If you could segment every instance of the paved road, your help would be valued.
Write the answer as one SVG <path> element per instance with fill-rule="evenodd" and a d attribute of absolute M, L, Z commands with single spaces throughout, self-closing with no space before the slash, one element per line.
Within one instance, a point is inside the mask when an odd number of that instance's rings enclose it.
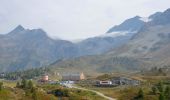
<path fill-rule="evenodd" d="M 104 95 L 104 94 L 94 90 L 87 89 L 79 87 L 73 86 L 71 87 L 74 88 L 83 90 L 93 92 L 102 97 L 109 100 L 117 100 L 114 98 L 112 98 Z"/>

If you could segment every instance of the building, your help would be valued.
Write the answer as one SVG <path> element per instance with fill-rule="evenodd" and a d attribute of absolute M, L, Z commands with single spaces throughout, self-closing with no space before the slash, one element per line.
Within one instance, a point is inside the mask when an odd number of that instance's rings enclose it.
<path fill-rule="evenodd" d="M 133 79 L 125 77 L 116 77 L 111 79 L 113 85 L 139 85 L 140 83 L 140 81 Z"/>
<path fill-rule="evenodd" d="M 43 75 L 42 78 L 43 81 L 48 81 L 49 79 L 48 80 L 48 75 Z"/>
<path fill-rule="evenodd" d="M 48 75 L 43 75 L 40 80 L 37 81 L 41 83 L 42 82 L 48 82 L 49 80 L 49 79 Z"/>
<path fill-rule="evenodd" d="M 84 80 L 85 78 L 85 76 L 83 72 L 81 73 L 72 73 L 62 74 L 61 77 L 62 75 L 62 80 L 65 81 L 75 81 Z"/>
<path fill-rule="evenodd" d="M 113 86 L 112 81 L 97 81 L 96 84 L 96 86 L 100 86 L 99 87 L 101 86 L 104 87 Z"/>

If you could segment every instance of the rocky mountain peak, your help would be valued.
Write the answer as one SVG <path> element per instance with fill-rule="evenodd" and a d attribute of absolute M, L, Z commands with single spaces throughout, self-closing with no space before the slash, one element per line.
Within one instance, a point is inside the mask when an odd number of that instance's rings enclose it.
<path fill-rule="evenodd" d="M 25 29 L 23 26 L 19 25 L 12 31 L 24 31 Z"/>
<path fill-rule="evenodd" d="M 119 25 L 117 25 L 108 30 L 107 33 L 110 33 L 120 31 L 118 32 L 127 31 L 137 31 L 143 26 L 145 22 L 141 20 L 140 21 L 141 17 L 140 16 L 136 16 L 132 18 L 130 18 L 126 20 L 122 23 Z"/>
<path fill-rule="evenodd" d="M 155 16 L 153 17 L 151 22 L 148 24 L 153 26 L 156 25 L 165 25 L 170 24 L 170 9 L 167 9 L 167 10 L 161 13 L 157 13 L 153 15 Z"/>
<path fill-rule="evenodd" d="M 168 9 L 163 13 L 170 13 L 170 8 Z"/>
<path fill-rule="evenodd" d="M 15 34 L 19 33 L 26 30 L 25 29 L 23 26 L 19 25 L 10 32 L 8 33 L 11 34 Z"/>
<path fill-rule="evenodd" d="M 149 16 L 150 19 L 155 19 L 156 17 L 161 15 L 163 13 L 161 12 L 157 12 Z"/>

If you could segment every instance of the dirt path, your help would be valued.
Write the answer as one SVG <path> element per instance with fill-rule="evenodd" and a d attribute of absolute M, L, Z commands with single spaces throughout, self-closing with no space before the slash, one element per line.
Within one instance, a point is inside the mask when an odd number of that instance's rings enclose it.
<path fill-rule="evenodd" d="M 112 98 L 104 95 L 104 94 L 94 90 L 87 89 L 79 87 L 73 86 L 71 87 L 74 88 L 87 91 L 93 92 L 102 97 L 109 100 L 117 100 L 114 98 Z"/>

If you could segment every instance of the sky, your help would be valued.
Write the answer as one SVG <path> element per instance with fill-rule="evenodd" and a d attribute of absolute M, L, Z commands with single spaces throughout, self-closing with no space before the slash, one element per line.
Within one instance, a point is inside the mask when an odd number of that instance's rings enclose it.
<path fill-rule="evenodd" d="M 159 11 L 163 11 L 170 7 L 170 0 L 0 0 L 0 34 L 6 34 L 17 26 L 21 25 L 27 29 L 28 28 L 30 29 L 41 28 L 47 32 L 50 37 L 55 38 L 59 38 L 67 40 L 71 40 L 82 39 L 99 35 L 104 34 L 107 30 L 115 25 L 119 24 L 126 19 L 133 17 L 137 15 L 144 17 L 146 17 L 155 12 Z"/>

